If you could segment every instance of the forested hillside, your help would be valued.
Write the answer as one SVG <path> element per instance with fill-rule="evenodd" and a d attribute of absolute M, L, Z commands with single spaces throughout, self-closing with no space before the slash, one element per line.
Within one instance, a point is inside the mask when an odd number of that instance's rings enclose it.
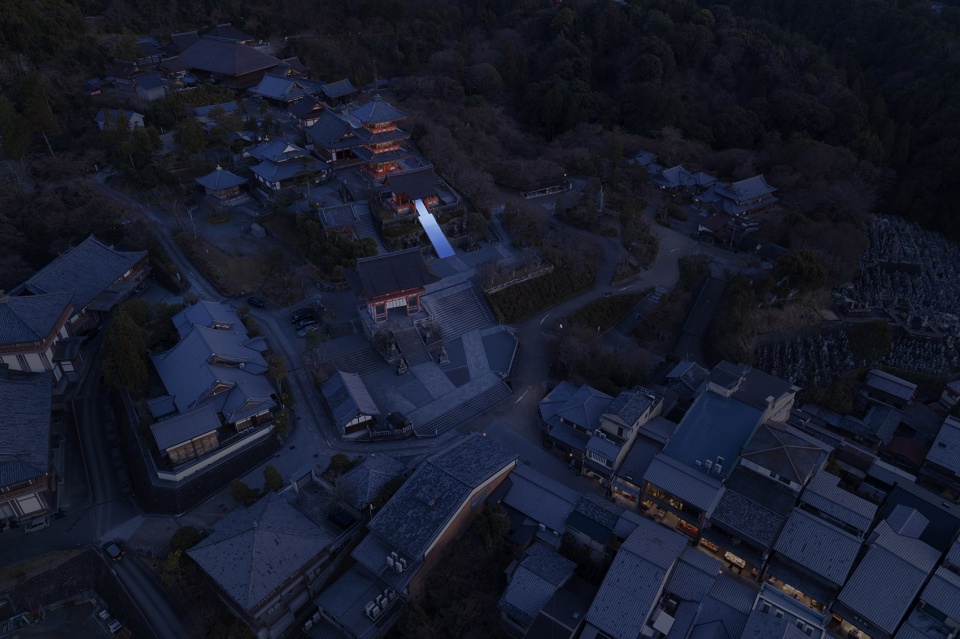
<path fill-rule="evenodd" d="M 263 38 L 289 38 L 287 53 L 299 55 L 321 79 L 348 75 L 356 84 L 398 75 L 407 78 L 405 98 L 431 100 L 447 121 L 484 108 L 484 121 L 533 136 L 499 135 L 506 158 L 536 159 L 542 147 L 586 124 L 670 141 L 671 159 L 699 163 L 730 178 L 746 166 L 770 173 L 787 164 L 803 176 L 808 190 L 803 203 L 787 203 L 810 219 L 857 223 L 879 194 L 881 206 L 960 239 L 960 222 L 951 212 L 960 193 L 960 10 L 950 7 L 938 14 L 921 2 L 870 2 L 826 0 L 731 0 L 722 4 L 690 0 L 649 0 L 582 2 L 536 0 L 283 0 L 267 3 L 244 0 L 149 1 L 123 0 L 37 0 L 0 6 L 0 133 L 7 158 L 92 149 L 88 135 L 92 105 L 78 94 L 83 79 L 99 74 L 110 60 L 129 51 L 135 35 L 151 35 L 164 41 L 172 31 L 201 29 L 226 21 Z M 825 184 L 823 197 L 816 197 L 817 171 L 845 184 Z M 792 177 L 779 185 L 788 192 Z"/>

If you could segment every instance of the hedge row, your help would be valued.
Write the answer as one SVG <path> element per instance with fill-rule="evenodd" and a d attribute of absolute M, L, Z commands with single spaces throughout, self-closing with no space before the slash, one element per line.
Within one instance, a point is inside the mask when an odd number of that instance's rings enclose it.
<path fill-rule="evenodd" d="M 515 323 L 566 300 L 592 287 L 596 277 L 596 268 L 578 270 L 558 265 L 552 273 L 512 286 L 487 297 L 498 318 L 505 323 Z"/>

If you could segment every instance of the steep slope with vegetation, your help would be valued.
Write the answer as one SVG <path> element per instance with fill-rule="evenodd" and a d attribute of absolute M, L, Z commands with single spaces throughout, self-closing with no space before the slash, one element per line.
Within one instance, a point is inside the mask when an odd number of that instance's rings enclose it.
<path fill-rule="evenodd" d="M 111 59 L 130 57 L 139 34 L 165 40 L 170 32 L 230 22 L 260 38 L 286 38 L 286 54 L 299 55 L 321 79 L 349 76 L 359 86 L 378 78 L 403 77 L 397 100 L 409 113 L 414 140 L 471 198 L 483 204 L 495 197 L 496 184 L 519 188 L 566 171 L 597 176 L 606 183 L 634 184 L 621 161 L 642 145 L 657 151 L 664 163 L 686 162 L 732 180 L 763 172 L 779 189 L 791 218 L 765 232 L 790 248 L 812 248 L 825 258 L 835 255 L 828 238 L 856 235 L 864 217 L 877 204 L 960 238 L 960 224 L 950 212 L 960 188 L 960 85 L 956 61 L 960 11 L 950 6 L 938 15 L 923 3 L 735 0 L 720 4 L 691 0 L 647 0 L 552 3 L 545 0 L 378 0 L 259 3 L 247 0 L 164 3 L 127 0 L 40 0 L 30 3 L 7 3 L 0 11 L 0 130 L 5 158 L 28 160 L 43 154 L 91 161 L 97 153 L 118 159 L 125 150 L 133 185 L 152 188 L 177 181 L 149 158 L 160 151 L 151 132 L 114 144 L 100 139 L 90 123 L 97 106 L 79 92 L 83 79 L 101 74 Z M 859 241 L 853 241 L 829 269 L 838 280 L 848 271 Z M 171 128 L 182 116 L 178 109 L 154 108 L 154 124 Z"/>

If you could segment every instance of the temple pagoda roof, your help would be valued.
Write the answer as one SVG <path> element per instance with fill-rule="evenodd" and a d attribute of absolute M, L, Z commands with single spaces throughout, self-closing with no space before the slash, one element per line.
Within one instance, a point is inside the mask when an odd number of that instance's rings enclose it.
<path fill-rule="evenodd" d="M 366 163 L 381 163 L 401 160 L 412 156 L 411 152 L 401 148 L 392 149 L 380 152 L 376 152 L 365 146 L 353 147 L 353 154 Z"/>
<path fill-rule="evenodd" d="M 205 188 L 215 191 L 223 190 L 239 186 L 247 182 L 245 178 L 239 176 L 218 166 L 213 172 L 195 179 L 196 183 Z"/>
<path fill-rule="evenodd" d="M 429 267 L 423 259 L 419 247 L 406 250 L 377 256 L 358 259 L 356 267 L 361 284 L 360 298 L 367 299 L 391 295 L 404 291 L 421 288 L 440 279 Z"/>
<path fill-rule="evenodd" d="M 351 110 L 350 114 L 359 120 L 362 124 L 380 124 L 400 120 L 406 118 L 407 114 L 400 111 L 386 102 L 377 94 L 372 100 L 363 105 Z"/>

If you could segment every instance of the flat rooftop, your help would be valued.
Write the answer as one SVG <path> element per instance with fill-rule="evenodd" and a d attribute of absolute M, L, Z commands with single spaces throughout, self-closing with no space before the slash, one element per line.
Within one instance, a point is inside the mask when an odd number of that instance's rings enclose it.
<path fill-rule="evenodd" d="M 692 467 L 697 467 L 696 462 L 710 462 L 715 465 L 718 458 L 722 458 L 723 471 L 718 476 L 714 471 L 713 476 L 727 477 L 733 469 L 740 451 L 750 438 L 760 423 L 763 415 L 762 411 L 733 398 L 726 398 L 711 392 L 704 392 L 693 404 L 679 425 L 671 440 L 664 449 L 665 455 Z"/>

